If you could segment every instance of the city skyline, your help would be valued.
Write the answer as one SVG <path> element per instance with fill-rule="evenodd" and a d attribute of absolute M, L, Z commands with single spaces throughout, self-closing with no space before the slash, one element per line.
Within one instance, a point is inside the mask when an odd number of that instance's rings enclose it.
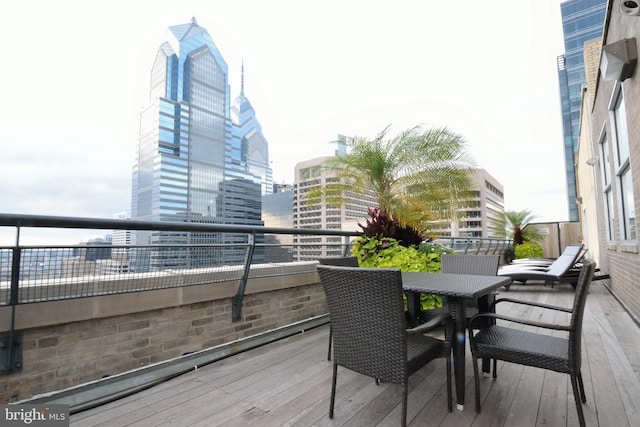
<path fill-rule="evenodd" d="M 2 160 L 0 212 L 110 218 L 113 213 L 128 209 L 140 108 L 148 100 L 150 64 L 167 28 L 196 18 L 209 32 L 228 64 L 232 99 L 240 93 L 241 65 L 245 68 L 244 94 L 250 99 L 270 146 L 274 182 L 292 182 L 295 163 L 334 152 L 335 134 L 373 136 L 390 123 L 397 131 L 421 124 L 431 127 L 444 126 L 465 136 L 478 163 L 505 185 L 506 209 L 530 209 L 542 220 L 566 221 L 566 203 L 556 66 L 556 57 L 563 52 L 559 1 L 540 2 L 464 2 L 453 5 L 428 5 L 412 1 L 392 6 L 357 1 L 344 5 L 338 2 L 311 6 L 283 0 L 267 5 L 250 1 L 241 6 L 189 0 L 180 6 L 164 1 L 134 5 L 116 1 L 113 7 L 95 10 L 79 1 L 38 2 L 39 16 L 29 17 L 31 31 L 24 33 L 23 44 L 9 46 L 9 56 L 24 67 L 3 71 L 2 87 L 12 101 L 3 106 L 0 134 L 8 147 Z M 0 18 L 4 35 L 16 34 L 29 10 L 18 4 Z M 31 63 L 30 48 L 39 48 L 39 59 Z M 517 18 L 514 22 L 498 12 L 507 10 Z M 292 18 L 279 17 L 287 10 Z"/>

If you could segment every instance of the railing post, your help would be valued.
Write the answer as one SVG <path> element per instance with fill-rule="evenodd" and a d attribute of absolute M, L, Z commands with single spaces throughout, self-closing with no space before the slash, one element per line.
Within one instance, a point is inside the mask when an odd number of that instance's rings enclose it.
<path fill-rule="evenodd" d="M 5 373 L 20 370 L 22 366 L 22 356 L 21 337 L 15 334 L 15 329 L 16 307 L 19 301 L 19 286 L 21 258 L 21 249 L 19 243 L 20 227 L 17 227 L 16 244 L 12 251 L 11 283 L 9 299 L 9 303 L 11 306 L 11 323 L 9 331 L 9 335 L 0 339 L 0 373 Z"/>
<path fill-rule="evenodd" d="M 350 237 L 348 236 L 343 236 L 343 256 L 346 257 L 350 255 L 349 251 L 349 247 Z"/>
<path fill-rule="evenodd" d="M 242 308 L 243 300 L 250 271 L 251 262 L 255 248 L 255 231 L 248 235 L 248 248 L 244 264 L 244 268 L 242 276 L 239 281 L 238 291 L 232 302 L 232 321 L 238 321 L 242 319 Z"/>

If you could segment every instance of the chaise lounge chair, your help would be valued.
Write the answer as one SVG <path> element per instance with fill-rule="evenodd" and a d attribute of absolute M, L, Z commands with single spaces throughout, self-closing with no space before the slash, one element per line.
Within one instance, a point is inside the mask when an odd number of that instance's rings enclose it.
<path fill-rule="evenodd" d="M 565 279 L 572 277 L 571 270 L 581 260 L 581 256 L 585 255 L 582 244 L 568 245 L 560 256 L 548 265 L 541 264 L 510 264 L 502 266 L 498 270 L 498 276 L 510 276 L 514 282 L 518 282 L 524 284 L 529 280 L 544 280 L 545 283 L 552 284 L 557 281 L 560 282 L 573 282 Z M 508 290 L 511 284 L 504 287 Z"/>
<path fill-rule="evenodd" d="M 509 265 L 515 265 L 522 266 L 526 265 L 530 266 L 547 267 L 557 260 L 557 258 L 521 258 L 519 259 L 515 259 L 510 262 Z M 586 255 L 589 249 L 585 248 L 581 248 L 580 252 L 576 261 L 576 262 L 580 262 Z"/>

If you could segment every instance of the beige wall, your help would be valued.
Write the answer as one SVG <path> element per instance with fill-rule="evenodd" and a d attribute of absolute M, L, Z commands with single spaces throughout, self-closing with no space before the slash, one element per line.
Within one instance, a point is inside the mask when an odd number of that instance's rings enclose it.
<path fill-rule="evenodd" d="M 600 244 L 598 232 L 598 221 L 599 211 L 596 198 L 596 171 L 599 166 L 599 161 L 590 166 L 587 161 L 593 162 L 597 158 L 598 150 L 593 144 L 590 115 L 593 103 L 593 95 L 597 81 L 600 52 L 602 44 L 602 39 L 596 39 L 585 43 L 584 50 L 585 69 L 587 77 L 587 84 L 582 93 L 582 101 L 579 143 L 575 157 L 576 161 L 575 167 L 578 192 L 578 208 L 582 232 L 582 244 L 589 249 L 587 256 L 596 262 L 596 266 L 600 266 Z"/>
<path fill-rule="evenodd" d="M 637 213 L 640 208 L 640 73 L 637 69 L 634 75 L 623 82 L 605 81 L 599 73 L 595 90 L 592 94 L 594 105 L 591 115 L 591 142 L 598 150 L 600 160 L 595 169 L 596 177 L 595 199 L 598 216 L 598 233 L 600 244 L 600 268 L 610 276 L 609 287 L 636 320 L 640 320 L 640 288 L 637 283 L 640 272 L 640 260 L 638 239 L 626 240 L 621 235 L 621 222 L 622 214 L 619 202 L 621 198 L 620 187 L 616 177 L 614 150 L 616 141 L 615 130 L 610 112 L 610 105 L 616 90 L 621 89 L 624 96 L 630 151 L 629 163 L 632 170 L 634 206 Z M 609 1 L 608 16 L 605 25 L 605 45 L 627 38 L 640 37 L 640 18 L 632 16 L 623 16 L 620 11 L 620 0 Z M 612 207 L 613 229 L 613 236 L 608 236 L 606 230 L 605 204 L 603 198 L 602 169 L 606 164 L 599 150 L 599 142 L 602 135 L 606 135 L 609 146 L 608 156 L 611 160 L 609 171 L 611 178 L 611 186 L 614 202 Z M 582 188 L 583 201 L 587 190 Z"/>

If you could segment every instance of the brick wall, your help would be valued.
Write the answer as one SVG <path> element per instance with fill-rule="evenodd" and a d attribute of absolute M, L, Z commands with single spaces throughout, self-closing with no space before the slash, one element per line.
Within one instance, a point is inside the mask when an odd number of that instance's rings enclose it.
<path fill-rule="evenodd" d="M 640 212 L 640 113 L 640 73 L 637 68 L 634 75 L 621 83 L 603 80 L 602 75 L 598 75 L 598 79 L 588 91 L 593 98 L 593 108 L 590 112 L 590 138 L 596 153 L 599 157 L 599 163 L 595 166 L 597 211 L 600 269 L 610 275 L 609 286 L 614 294 L 629 311 L 635 320 L 640 322 L 640 289 L 637 279 L 640 275 L 640 242 L 637 237 L 631 240 L 626 240 L 621 232 L 623 214 L 621 201 L 625 196 L 616 172 L 621 168 L 616 163 L 617 152 L 616 145 L 617 135 L 611 112 L 613 96 L 617 90 L 622 90 L 626 115 L 626 129 L 629 141 L 629 164 L 632 174 L 633 188 L 634 206 L 635 213 Z M 635 37 L 637 42 L 640 29 L 640 20 L 623 16 L 618 8 L 614 7 L 606 24 L 604 45 L 608 45 L 626 38 Z M 613 236 L 607 236 L 607 209 L 604 192 L 602 168 L 606 166 L 607 156 L 609 160 L 608 168 L 612 197 L 611 216 L 613 220 Z M 609 151 L 606 157 L 601 153 L 600 140 L 607 140 Z M 633 226 L 638 227 L 637 215 L 634 215 Z"/>
<path fill-rule="evenodd" d="M 33 304 L 19 306 L 17 333 L 22 336 L 23 364 L 21 371 L 0 376 L 0 402 L 5 403 L 27 399 L 39 394 L 60 390 L 145 366 L 243 338 L 326 313 L 327 309 L 323 291 L 314 272 L 267 278 L 250 281 L 245 296 L 241 321 L 233 322 L 231 314 L 231 297 L 235 292 L 235 283 L 227 287 L 218 284 L 159 291 L 150 291 L 112 296 Z M 1 324 L 6 325 L 6 311 L 0 314 Z"/>

